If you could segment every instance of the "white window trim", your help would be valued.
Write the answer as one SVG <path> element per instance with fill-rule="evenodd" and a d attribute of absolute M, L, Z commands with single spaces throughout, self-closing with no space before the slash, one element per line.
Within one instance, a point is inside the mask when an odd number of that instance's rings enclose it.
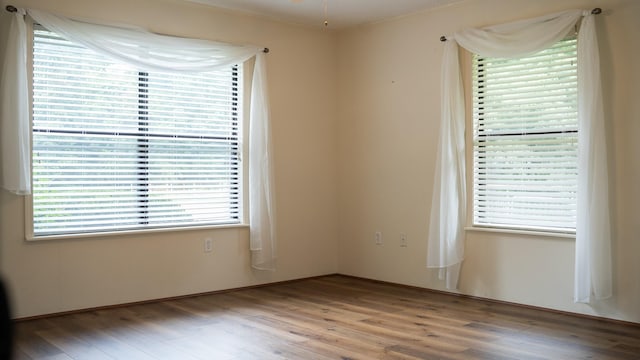
<path fill-rule="evenodd" d="M 475 225 L 471 225 L 464 228 L 465 232 L 477 232 L 498 234 L 521 235 L 540 237 L 553 238 L 570 239 L 575 240 L 575 232 L 571 233 L 544 231 L 537 231 L 520 229 L 512 228 L 504 228 L 488 227 Z"/>

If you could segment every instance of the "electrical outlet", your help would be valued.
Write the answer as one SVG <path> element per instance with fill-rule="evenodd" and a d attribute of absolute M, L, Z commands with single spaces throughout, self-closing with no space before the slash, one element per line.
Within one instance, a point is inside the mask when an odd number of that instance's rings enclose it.
<path fill-rule="evenodd" d="M 205 238 L 204 241 L 204 252 L 212 252 L 213 250 L 213 240 L 210 238 Z"/>
<path fill-rule="evenodd" d="M 401 233 L 400 236 L 400 247 L 407 247 L 407 235 L 403 233 Z"/>
<path fill-rule="evenodd" d="M 375 232 L 375 244 L 378 245 L 382 245 L 382 233 L 380 231 L 376 231 L 378 232 Z"/>

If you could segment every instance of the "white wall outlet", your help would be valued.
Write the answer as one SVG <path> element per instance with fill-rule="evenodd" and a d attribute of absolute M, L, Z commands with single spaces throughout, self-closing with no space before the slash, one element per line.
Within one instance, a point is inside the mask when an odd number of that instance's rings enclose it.
<path fill-rule="evenodd" d="M 205 238 L 204 241 L 204 252 L 212 252 L 213 250 L 213 240 L 210 238 Z"/>
<path fill-rule="evenodd" d="M 406 247 L 408 246 L 407 241 L 407 235 L 403 233 L 401 233 L 400 236 L 400 247 Z"/>
<path fill-rule="evenodd" d="M 378 232 L 375 232 L 375 244 L 378 245 L 382 245 L 382 233 L 380 231 L 376 231 Z"/>

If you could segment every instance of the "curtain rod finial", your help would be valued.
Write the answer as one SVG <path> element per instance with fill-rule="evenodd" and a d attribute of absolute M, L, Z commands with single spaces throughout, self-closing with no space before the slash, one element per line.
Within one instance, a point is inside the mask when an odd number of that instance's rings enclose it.
<path fill-rule="evenodd" d="M 15 6 L 11 5 L 8 5 L 4 8 L 9 12 L 13 13 L 17 12 L 17 8 Z"/>
<path fill-rule="evenodd" d="M 440 39 L 441 42 L 443 42 L 447 41 L 447 38 L 445 36 L 441 36 Z"/>
<path fill-rule="evenodd" d="M 591 14 L 596 15 L 597 15 L 602 13 L 602 9 L 600 8 L 594 8 L 591 12 Z"/>

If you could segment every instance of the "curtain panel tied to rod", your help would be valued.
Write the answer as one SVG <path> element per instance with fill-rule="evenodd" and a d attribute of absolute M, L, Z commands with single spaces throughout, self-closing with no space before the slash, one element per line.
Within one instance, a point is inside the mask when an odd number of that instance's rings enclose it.
<path fill-rule="evenodd" d="M 552 45 L 572 32 L 579 20 L 578 49 L 578 177 L 574 301 L 582 303 L 612 297 L 611 239 L 608 185 L 607 151 L 599 63 L 599 55 L 594 16 L 601 13 L 601 8 L 591 10 L 571 10 L 525 20 L 479 29 L 467 29 L 440 38 L 445 44 L 442 66 L 442 106 L 440 135 L 432 202 L 428 244 L 427 267 L 440 270 L 440 279 L 446 279 L 446 288 L 453 289 L 457 288 L 460 266 L 464 258 L 464 227 L 466 220 L 465 144 L 464 133 L 465 126 L 464 99 L 458 55 L 458 45 L 474 53 L 488 57 L 520 57 L 538 52 Z"/>
<path fill-rule="evenodd" d="M 592 15 L 597 15 L 602 13 L 602 9 L 600 8 L 594 8 L 591 12 Z M 443 42 L 447 41 L 447 37 L 443 35 L 439 38 L 441 42 Z"/>
<path fill-rule="evenodd" d="M 5 7 L 6 11 L 13 13 L 17 12 L 18 10 L 15 6 L 11 5 L 8 5 Z M 265 53 L 269 53 L 270 51 L 270 49 L 266 47 L 261 50 Z"/>
<path fill-rule="evenodd" d="M 19 195 L 29 195 L 31 191 L 31 144 L 27 63 L 27 33 L 25 19 L 26 13 L 46 28 L 73 42 L 78 43 L 103 55 L 148 70 L 194 73 L 212 71 L 243 63 L 255 57 L 250 105 L 249 150 L 249 201 L 250 249 L 252 256 L 252 267 L 262 270 L 275 270 L 276 255 L 275 208 L 272 153 L 271 149 L 270 120 L 266 75 L 266 54 L 270 49 L 251 45 L 236 45 L 228 43 L 155 34 L 144 30 L 101 25 L 79 21 L 32 9 L 25 10 L 9 5 L 5 9 L 12 13 L 6 56 L 2 70 L 0 128 L 2 152 L 2 165 L 1 184 L 4 189 Z"/>

